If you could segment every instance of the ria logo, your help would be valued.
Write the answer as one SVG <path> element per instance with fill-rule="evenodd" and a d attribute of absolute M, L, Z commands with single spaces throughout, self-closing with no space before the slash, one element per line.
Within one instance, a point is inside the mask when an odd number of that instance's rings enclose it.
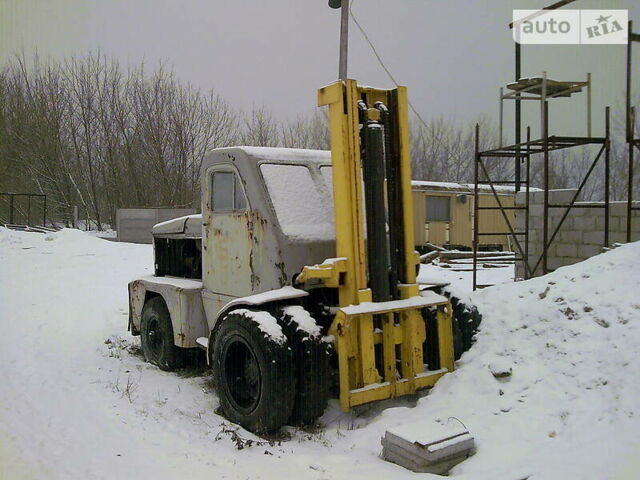
<path fill-rule="evenodd" d="M 581 23 L 582 27 L 581 36 L 581 44 L 626 44 L 628 40 L 628 10 L 581 10 Z"/>
<path fill-rule="evenodd" d="M 522 44 L 627 44 L 628 10 L 559 10 L 513 10 L 513 39 Z"/>
<path fill-rule="evenodd" d="M 601 14 L 597 19 L 598 24 L 594 26 L 590 26 L 586 28 L 588 37 L 591 38 L 598 37 L 602 35 L 609 35 L 616 32 L 624 30 L 616 19 L 610 20 L 612 17 L 612 15 L 605 16 Z"/>

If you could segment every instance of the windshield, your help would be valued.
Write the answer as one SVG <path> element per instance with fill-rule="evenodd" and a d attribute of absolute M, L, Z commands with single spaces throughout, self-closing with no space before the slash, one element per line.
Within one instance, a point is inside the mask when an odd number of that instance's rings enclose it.
<path fill-rule="evenodd" d="M 260 169 L 270 196 L 279 222 L 284 234 L 291 238 L 314 240 L 335 240 L 335 229 L 331 185 L 326 183 L 326 167 L 322 168 L 324 175 L 319 174 L 314 177 L 309 167 L 302 165 L 276 164 L 261 164 Z"/>

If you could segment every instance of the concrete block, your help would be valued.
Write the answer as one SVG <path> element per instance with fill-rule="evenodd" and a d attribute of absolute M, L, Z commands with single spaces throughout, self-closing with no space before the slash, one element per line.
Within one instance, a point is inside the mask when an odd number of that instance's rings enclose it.
<path fill-rule="evenodd" d="M 536 203 L 542 203 L 544 200 L 544 192 L 540 191 L 536 192 L 529 191 L 529 205 L 532 205 Z M 523 191 L 518 193 L 519 197 L 516 197 L 516 202 L 521 201 L 523 206 L 526 201 L 525 193 L 527 192 Z"/>
<path fill-rule="evenodd" d="M 520 206 L 520 205 L 524 206 L 526 202 L 526 192 L 522 191 L 516 193 L 515 200 L 516 205 Z M 531 201 L 531 196 L 530 199 Z"/>
<path fill-rule="evenodd" d="M 626 219 L 627 213 L 627 206 L 626 202 L 611 202 L 609 208 L 611 217 L 612 216 L 625 217 Z"/>
<path fill-rule="evenodd" d="M 554 270 L 561 267 L 565 265 L 563 259 L 556 257 L 549 257 L 547 262 L 547 266 L 549 270 Z"/>
<path fill-rule="evenodd" d="M 613 231 L 617 231 L 626 230 L 626 218 L 613 217 L 609 217 L 609 228 L 610 232 Z M 602 230 L 604 231 L 604 217 L 603 220 L 603 226 Z M 624 225 L 624 228 L 621 227 Z"/>
<path fill-rule="evenodd" d="M 595 217 L 599 213 L 604 211 L 603 209 L 593 208 L 587 208 L 573 207 L 569 214 L 575 218 L 584 217 Z"/>
<path fill-rule="evenodd" d="M 626 230 L 626 217 L 616 217 L 610 216 L 609 221 L 609 225 L 610 231 Z M 604 231 L 605 225 L 604 211 L 601 211 L 597 217 L 595 217 L 595 228 L 592 230 L 599 230 Z"/>
<path fill-rule="evenodd" d="M 625 243 L 626 241 L 626 231 L 624 232 L 610 232 L 609 239 L 610 244 L 617 243 Z M 632 236 L 632 241 L 635 241 L 633 234 Z M 638 236 L 636 236 L 636 239 L 638 239 Z"/>
<path fill-rule="evenodd" d="M 585 259 L 590 258 L 601 253 L 602 253 L 602 247 L 594 245 L 578 245 L 578 257 Z"/>
<path fill-rule="evenodd" d="M 569 231 L 561 231 L 559 235 L 560 235 L 560 241 L 564 242 L 568 244 L 574 244 L 582 243 L 583 239 L 583 232 L 574 230 Z"/>
<path fill-rule="evenodd" d="M 525 271 L 524 267 L 523 262 L 519 261 L 515 263 L 515 278 L 520 278 L 524 279 L 525 275 Z"/>
<path fill-rule="evenodd" d="M 564 266 L 571 265 L 582 261 L 584 260 L 578 257 L 563 257 L 562 260 Z"/>
<path fill-rule="evenodd" d="M 573 243 L 568 244 L 562 243 L 557 245 L 557 255 L 560 257 L 576 257 L 578 254 L 577 245 Z"/>
<path fill-rule="evenodd" d="M 601 231 L 593 231 L 589 232 L 583 232 L 583 243 L 586 244 L 598 245 L 602 245 L 604 240 L 604 233 Z"/>
<path fill-rule="evenodd" d="M 571 230 L 575 227 L 574 226 L 573 218 L 570 213 L 562 222 L 561 226 L 560 231 Z M 549 223 L 550 229 L 555 229 L 562 219 L 562 214 L 557 214 L 549 217 Z"/>
<path fill-rule="evenodd" d="M 590 231 L 595 230 L 596 219 L 595 217 L 587 216 L 577 216 L 573 218 L 573 226 L 575 230 Z M 581 210 L 586 210 L 585 208 Z"/>
<path fill-rule="evenodd" d="M 529 213 L 531 218 L 532 217 L 542 217 L 544 209 L 543 210 L 543 205 L 537 204 L 530 206 Z"/>
<path fill-rule="evenodd" d="M 540 215 L 539 217 L 534 217 L 530 218 L 529 223 L 529 225 L 530 229 L 534 229 L 540 231 L 542 231 L 543 225 L 543 219 Z"/>
<path fill-rule="evenodd" d="M 558 245 L 557 242 L 553 242 L 549 247 L 547 250 L 547 254 L 549 258 L 555 257 L 558 256 L 557 253 L 557 249 Z M 540 254 L 542 253 L 542 249 L 540 249 Z"/>
<path fill-rule="evenodd" d="M 456 429 L 446 429 L 437 424 L 435 428 L 428 428 L 423 432 L 416 433 L 415 425 L 409 424 L 386 431 L 381 441 L 383 448 L 382 456 L 385 460 L 395 463 L 415 472 L 425 472 L 444 475 L 456 464 L 461 462 L 474 452 L 475 443 L 472 435 L 463 427 Z"/>
<path fill-rule="evenodd" d="M 576 193 L 577 189 L 558 189 L 549 191 L 549 202 L 559 204 L 566 204 L 570 203 Z M 578 201 L 580 198 L 578 196 Z"/>

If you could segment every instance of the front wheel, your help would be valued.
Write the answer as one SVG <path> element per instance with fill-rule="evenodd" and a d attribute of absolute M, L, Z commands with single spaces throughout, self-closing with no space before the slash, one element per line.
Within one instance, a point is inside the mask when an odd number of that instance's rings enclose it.
<path fill-rule="evenodd" d="M 144 355 L 146 361 L 156 365 L 163 370 L 170 371 L 182 366 L 183 360 L 182 350 L 174 345 L 174 337 L 170 314 L 163 298 L 158 295 L 148 300 L 145 304 L 142 311 L 141 326 L 141 345 Z"/>
<path fill-rule="evenodd" d="M 275 431 L 285 424 L 291 413 L 296 395 L 292 353 L 285 336 L 275 336 L 265 333 L 265 321 L 275 332 L 280 328 L 274 318 L 266 312 L 256 312 L 243 310 L 229 313 L 222 321 L 222 325 L 216 335 L 212 357 L 216 387 L 222 409 L 228 419 L 255 433 L 265 433 Z"/>

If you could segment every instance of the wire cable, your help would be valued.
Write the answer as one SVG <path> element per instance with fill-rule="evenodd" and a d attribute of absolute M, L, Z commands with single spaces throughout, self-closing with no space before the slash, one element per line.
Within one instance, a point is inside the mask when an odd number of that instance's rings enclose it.
<path fill-rule="evenodd" d="M 370 47 L 380 65 L 397 88 L 399 85 L 393 75 L 387 67 L 383 61 L 377 50 L 365 30 L 358 21 L 353 12 L 352 7 L 356 0 L 351 0 L 349 7 L 349 13 L 351 18 L 358 29 Z M 428 127 L 427 123 L 423 119 L 413 105 L 410 100 L 407 100 L 409 106 L 412 111 L 422 124 L 426 127 Z"/>

